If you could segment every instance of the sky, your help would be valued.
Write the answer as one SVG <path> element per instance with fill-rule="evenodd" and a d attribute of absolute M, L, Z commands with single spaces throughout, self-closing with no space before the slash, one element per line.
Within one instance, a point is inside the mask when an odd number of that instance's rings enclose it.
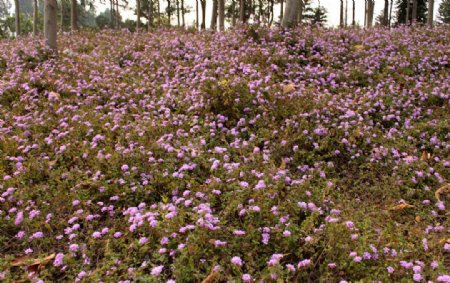
<path fill-rule="evenodd" d="M 339 25 L 339 20 L 340 0 L 320 0 L 320 5 L 326 8 L 328 12 L 327 15 L 328 19 L 327 26 L 334 27 Z M 358 24 L 363 25 L 364 21 L 364 0 L 355 0 L 355 19 Z M 187 25 L 193 25 L 195 21 L 195 0 L 185 0 L 185 5 L 190 6 L 193 11 L 185 16 Z M 384 0 L 375 0 L 374 22 L 377 15 L 380 14 L 384 6 Z M 123 12 L 122 16 L 133 19 L 135 18 L 134 13 L 131 9 L 134 9 L 135 5 L 135 0 L 130 0 L 130 9 L 131 10 Z M 209 27 L 210 23 L 212 4 L 212 0 L 207 0 L 207 10 L 206 17 L 207 27 Z M 352 0 L 347 0 L 348 4 L 348 24 L 351 24 L 351 10 Z M 435 18 L 437 18 L 437 11 L 441 0 L 435 0 L 434 8 L 435 14 Z M 280 12 L 280 5 L 275 5 L 275 14 L 277 19 Z M 164 11 L 167 1 L 161 0 L 161 11 Z M 312 0 L 312 7 L 317 7 L 319 3 L 319 0 Z M 395 14 L 395 8 L 397 0 L 394 0 L 393 18 Z M 176 17 L 172 17 L 172 25 L 176 23 Z M 98 9 L 100 11 L 106 8 L 105 4 L 102 9 L 100 6 Z M 201 11 L 200 13 L 200 19 L 201 17 Z"/>

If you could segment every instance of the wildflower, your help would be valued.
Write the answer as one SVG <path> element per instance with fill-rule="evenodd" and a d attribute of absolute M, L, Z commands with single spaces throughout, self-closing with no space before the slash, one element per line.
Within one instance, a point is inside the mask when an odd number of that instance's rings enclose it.
<path fill-rule="evenodd" d="M 237 256 L 234 256 L 233 258 L 232 256 L 231 263 L 235 265 L 242 266 L 243 264 L 243 262 L 241 258 Z"/>
<path fill-rule="evenodd" d="M 58 253 L 55 257 L 53 265 L 56 267 L 63 265 L 64 254 L 60 253 Z"/>
<path fill-rule="evenodd" d="M 157 266 L 153 268 L 152 267 L 151 274 L 151 275 L 155 276 L 159 275 L 162 271 L 164 267 L 163 265 L 159 265 L 161 266 Z"/>
<path fill-rule="evenodd" d="M 243 282 L 251 282 L 251 278 L 252 279 L 250 275 L 248 274 L 243 274 L 242 277 Z"/>

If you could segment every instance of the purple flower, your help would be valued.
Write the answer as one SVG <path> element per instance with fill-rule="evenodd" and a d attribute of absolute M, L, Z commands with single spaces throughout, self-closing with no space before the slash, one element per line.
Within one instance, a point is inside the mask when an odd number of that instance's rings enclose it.
<path fill-rule="evenodd" d="M 252 279 L 250 275 L 248 274 L 243 274 L 242 277 L 243 282 L 251 282 L 251 278 Z"/>
<path fill-rule="evenodd" d="M 233 258 L 232 256 L 231 263 L 235 265 L 242 266 L 243 264 L 243 262 L 241 258 L 237 256 L 234 256 Z"/>
<path fill-rule="evenodd" d="M 151 275 L 155 276 L 159 275 L 162 271 L 164 267 L 163 265 L 159 265 L 161 266 L 157 266 L 153 268 L 152 267 L 151 274 Z"/>
<path fill-rule="evenodd" d="M 53 265 L 56 267 L 63 265 L 64 254 L 60 253 L 58 253 L 55 257 Z"/>

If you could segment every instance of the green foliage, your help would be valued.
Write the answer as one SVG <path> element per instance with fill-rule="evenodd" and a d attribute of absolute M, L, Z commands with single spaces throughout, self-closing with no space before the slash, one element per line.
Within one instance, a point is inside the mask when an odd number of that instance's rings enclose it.
<path fill-rule="evenodd" d="M 439 20 L 443 23 L 450 24 L 450 0 L 442 0 L 442 2 L 440 3 L 438 11 L 439 15 Z"/>

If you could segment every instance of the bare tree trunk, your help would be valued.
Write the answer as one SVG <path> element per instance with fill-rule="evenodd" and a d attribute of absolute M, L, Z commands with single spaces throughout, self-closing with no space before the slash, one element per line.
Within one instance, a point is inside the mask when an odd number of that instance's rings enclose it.
<path fill-rule="evenodd" d="M 384 6 L 383 19 L 383 24 L 384 26 L 388 26 L 389 10 L 389 0 L 385 0 Z"/>
<path fill-rule="evenodd" d="M 283 19 L 284 7 L 283 8 L 284 4 L 284 0 L 281 0 L 280 3 L 280 23 L 281 23 Z"/>
<path fill-rule="evenodd" d="M 110 28 L 114 28 L 114 5 L 113 1 L 115 0 L 110 0 Z"/>
<path fill-rule="evenodd" d="M 57 4 L 56 0 L 44 0 L 44 33 L 46 46 L 50 48 L 53 52 L 57 53 Z"/>
<path fill-rule="evenodd" d="M 341 28 L 344 27 L 344 4 L 343 0 L 340 0 L 340 26 Z"/>
<path fill-rule="evenodd" d="M 269 3 L 270 1 L 270 12 L 269 27 L 271 27 L 274 19 L 274 0 L 270 0 Z"/>
<path fill-rule="evenodd" d="M 365 0 L 364 20 L 364 27 L 368 26 L 367 25 L 368 8 L 368 1 L 370 0 Z"/>
<path fill-rule="evenodd" d="M 198 31 L 199 25 L 199 12 L 198 8 L 199 10 L 198 0 L 196 0 L 196 28 Z"/>
<path fill-rule="evenodd" d="M 376 0 L 368 0 L 367 11 L 367 26 L 368 28 L 372 27 L 373 22 L 374 8 L 374 1 Z"/>
<path fill-rule="evenodd" d="M 240 11 L 239 18 L 241 23 L 245 23 L 245 0 L 240 0 Z"/>
<path fill-rule="evenodd" d="M 63 26 L 64 16 L 64 0 L 60 0 L 61 5 L 60 10 L 61 11 L 60 18 L 60 31 L 63 32 L 64 28 L 63 30 L 64 24 Z"/>
<path fill-rule="evenodd" d="M 149 0 L 148 3 L 149 1 L 148 10 L 148 31 L 150 31 L 153 26 L 154 19 L 152 18 L 154 18 L 153 13 L 153 0 Z"/>
<path fill-rule="evenodd" d="M 136 24 L 136 31 L 139 32 L 140 28 L 141 9 L 140 5 L 140 0 L 136 0 L 136 13 L 137 17 Z"/>
<path fill-rule="evenodd" d="M 236 1 L 234 0 L 232 0 L 231 8 L 232 12 L 232 26 L 234 27 L 236 23 L 235 9 L 236 5 Z"/>
<path fill-rule="evenodd" d="M 210 28 L 215 31 L 217 27 L 217 16 L 218 0 L 213 0 L 212 12 L 211 23 Z"/>
<path fill-rule="evenodd" d="M 15 27 L 16 37 L 20 36 L 20 7 L 19 0 L 14 0 L 15 4 Z"/>
<path fill-rule="evenodd" d="M 78 30 L 77 19 L 77 1 L 75 0 L 71 0 L 71 30 L 74 31 Z"/>
<path fill-rule="evenodd" d="M 410 24 L 410 0 L 407 0 L 406 13 L 406 18 L 405 22 L 406 24 Z"/>
<path fill-rule="evenodd" d="M 37 36 L 38 32 L 37 29 L 38 13 L 38 4 L 37 0 L 34 0 L 33 13 L 33 35 L 36 36 Z"/>
<path fill-rule="evenodd" d="M 181 0 L 181 6 L 182 22 L 182 26 L 184 29 L 185 25 L 185 13 L 184 4 L 184 0 Z"/>
<path fill-rule="evenodd" d="M 161 15 L 160 4 L 160 0 L 156 0 L 157 2 L 157 15 L 158 27 L 162 26 L 161 25 Z"/>
<path fill-rule="evenodd" d="M 304 2 L 303 0 L 299 0 L 298 16 L 297 20 L 298 24 L 302 24 L 303 18 Z"/>
<path fill-rule="evenodd" d="M 355 0 L 352 0 L 352 26 L 355 26 L 356 25 L 355 18 Z"/>
<path fill-rule="evenodd" d="M 287 0 L 284 14 L 285 14 L 283 19 L 282 22 L 282 26 L 285 28 L 289 28 L 295 26 L 297 23 L 297 19 L 300 6 L 300 2 L 297 0 Z"/>
<path fill-rule="evenodd" d="M 430 28 L 434 27 L 433 26 L 434 9 L 434 0 L 428 0 L 428 12 L 427 23 Z"/>
<path fill-rule="evenodd" d="M 120 21 L 121 23 L 119 11 L 119 6 L 118 1 L 120 0 L 116 0 L 115 2 L 116 8 L 115 14 L 116 20 L 116 28 L 120 28 Z"/>
<path fill-rule="evenodd" d="M 180 5 L 179 0 L 176 0 L 176 4 L 177 18 L 177 26 L 180 27 L 180 7 L 179 7 Z"/>
<path fill-rule="evenodd" d="M 393 7 L 393 0 L 391 0 L 390 7 L 389 20 L 389 24 L 388 25 L 390 29 L 391 26 L 392 13 Z"/>
<path fill-rule="evenodd" d="M 224 31 L 225 29 L 225 0 L 218 0 L 219 10 L 219 29 L 220 31 Z"/>
<path fill-rule="evenodd" d="M 412 13 L 412 21 L 414 24 L 417 20 L 417 16 L 418 2 L 417 0 L 413 0 Z"/>
<path fill-rule="evenodd" d="M 171 25 L 171 4 L 170 0 L 167 0 L 168 5 L 167 6 L 168 22 L 169 28 Z"/>
<path fill-rule="evenodd" d="M 201 29 L 204 30 L 206 29 L 206 0 L 200 0 L 200 2 L 202 10 L 202 20 Z"/>

